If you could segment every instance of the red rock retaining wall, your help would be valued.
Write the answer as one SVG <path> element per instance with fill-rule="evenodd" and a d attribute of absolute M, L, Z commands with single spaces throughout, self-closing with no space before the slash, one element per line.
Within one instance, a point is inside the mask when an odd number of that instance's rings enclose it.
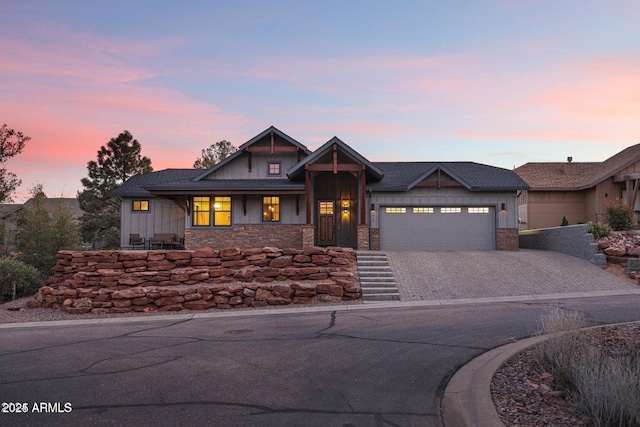
<path fill-rule="evenodd" d="M 166 250 L 140 251 L 60 251 L 54 273 L 47 283 L 29 303 L 30 307 L 56 308 L 72 313 L 110 313 L 143 312 L 155 310 L 203 310 L 211 308 L 224 309 L 310 303 L 315 300 L 333 302 L 358 299 L 361 295 L 353 249 L 309 247 L 304 250 L 289 249 L 285 250 L 268 247 L 242 250 L 238 248 L 215 250 L 208 248 L 190 251 Z"/>

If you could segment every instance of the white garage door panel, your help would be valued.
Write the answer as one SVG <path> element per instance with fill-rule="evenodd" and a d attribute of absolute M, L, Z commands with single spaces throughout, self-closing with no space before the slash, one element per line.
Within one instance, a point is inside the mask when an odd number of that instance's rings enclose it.
<path fill-rule="evenodd" d="M 386 250 L 490 250 L 495 249 L 496 230 L 495 225 L 495 209 L 491 206 L 488 213 L 468 213 L 467 207 L 462 207 L 462 213 L 441 213 L 440 207 L 433 207 L 433 213 L 413 213 L 413 207 L 406 207 L 406 213 L 387 213 L 386 209 L 382 206 L 380 217 L 380 231 L 381 249 Z"/>

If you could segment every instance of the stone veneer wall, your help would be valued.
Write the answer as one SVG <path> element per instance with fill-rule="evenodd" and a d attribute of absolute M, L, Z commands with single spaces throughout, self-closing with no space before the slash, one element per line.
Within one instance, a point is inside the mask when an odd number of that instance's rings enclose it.
<path fill-rule="evenodd" d="M 497 250 L 518 251 L 519 247 L 519 239 L 518 230 L 516 229 L 501 228 L 497 230 Z"/>
<path fill-rule="evenodd" d="M 521 231 L 519 238 L 521 247 L 527 249 L 535 249 L 560 252 L 587 260 L 601 267 L 606 267 L 606 255 L 599 253 L 599 246 L 595 242 L 593 234 L 588 232 L 588 225 L 584 224 Z"/>
<path fill-rule="evenodd" d="M 303 225 L 261 224 L 254 225 L 235 225 L 231 228 L 211 229 L 189 229 L 185 230 L 185 249 L 194 249 L 206 247 L 234 247 L 277 246 L 281 247 L 303 249 Z"/>
<path fill-rule="evenodd" d="M 367 225 L 358 225 L 357 228 L 357 250 L 370 250 L 370 227 Z"/>
<path fill-rule="evenodd" d="M 29 307 L 57 308 L 70 313 L 111 313 L 144 312 L 155 310 L 203 310 L 211 308 L 224 309 L 310 303 L 315 300 L 329 302 L 359 299 L 361 295 L 354 250 L 349 248 L 329 248 L 311 247 L 301 250 L 266 247 L 249 249 L 230 248 L 218 250 L 207 248 L 192 251 L 166 250 L 140 251 L 62 251 L 58 253 L 54 274 L 49 281 L 28 304 Z"/>
<path fill-rule="evenodd" d="M 380 230 L 377 228 L 371 228 L 370 231 L 370 249 L 374 251 L 379 251 L 380 249 Z"/>

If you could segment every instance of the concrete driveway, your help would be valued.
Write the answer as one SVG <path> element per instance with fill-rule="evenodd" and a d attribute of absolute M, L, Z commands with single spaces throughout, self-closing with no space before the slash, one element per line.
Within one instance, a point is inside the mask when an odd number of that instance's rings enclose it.
<path fill-rule="evenodd" d="M 582 259 L 560 253 L 534 250 L 521 250 L 517 252 L 499 251 L 459 251 L 437 252 L 391 251 L 386 252 L 391 266 L 395 274 L 401 301 L 412 301 L 476 299 L 522 296 L 540 296 L 577 294 L 590 293 L 594 295 L 607 294 L 613 291 L 620 293 L 640 289 L 633 281 L 620 278 Z"/>

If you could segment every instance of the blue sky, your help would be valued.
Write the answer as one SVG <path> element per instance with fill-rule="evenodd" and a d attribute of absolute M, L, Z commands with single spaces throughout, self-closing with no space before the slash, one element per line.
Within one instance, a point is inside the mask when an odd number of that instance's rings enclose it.
<path fill-rule="evenodd" d="M 5 56 L 0 65 L 0 122 L 33 137 L 22 154 L 5 165 L 24 182 L 15 200 L 23 200 L 29 188 L 40 182 L 49 196 L 75 196 L 98 149 L 126 128 L 138 139 L 155 169 L 191 166 L 203 148 L 224 138 L 238 146 L 272 125 L 313 149 L 336 135 L 372 161 L 401 160 L 465 160 L 509 168 L 531 161 L 562 161 L 571 155 L 575 161 L 600 161 L 640 141 L 640 2 L 634 1 L 347 1 L 308 2 L 304 1 L 134 1 L 0 1 L 0 47 Z"/>

